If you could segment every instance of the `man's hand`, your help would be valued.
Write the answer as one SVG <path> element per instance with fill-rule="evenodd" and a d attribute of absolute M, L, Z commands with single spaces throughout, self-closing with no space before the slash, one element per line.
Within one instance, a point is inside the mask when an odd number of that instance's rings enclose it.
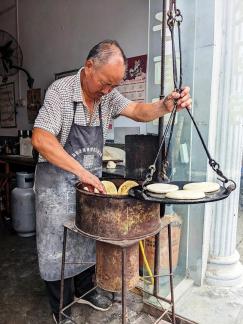
<path fill-rule="evenodd" d="M 183 109 L 184 108 L 191 108 L 191 105 L 192 101 L 190 95 L 190 88 L 188 87 L 184 87 L 186 88 L 183 88 L 181 93 L 175 92 L 175 91 L 165 97 L 163 104 L 165 108 L 168 112 L 172 112 L 172 111 L 174 107 L 174 100 L 177 99 L 177 111 L 179 111 Z"/>
<path fill-rule="evenodd" d="M 170 94 L 163 99 L 165 100 L 160 100 L 152 103 L 130 102 L 127 107 L 122 110 L 121 115 L 132 119 L 136 121 L 143 122 L 148 122 L 161 117 L 169 113 L 171 113 L 174 107 L 174 100 L 177 99 L 177 106 L 178 104 L 177 110 L 179 111 L 185 108 L 191 108 L 192 101 L 190 95 L 190 88 L 185 86 L 180 93 L 174 91 Z"/>
<path fill-rule="evenodd" d="M 106 193 L 106 191 L 103 185 L 99 179 L 99 178 L 94 175 L 88 171 L 84 169 L 83 169 L 78 176 L 80 180 L 88 190 L 90 192 L 94 192 L 94 189 L 96 189 L 101 193 Z"/>

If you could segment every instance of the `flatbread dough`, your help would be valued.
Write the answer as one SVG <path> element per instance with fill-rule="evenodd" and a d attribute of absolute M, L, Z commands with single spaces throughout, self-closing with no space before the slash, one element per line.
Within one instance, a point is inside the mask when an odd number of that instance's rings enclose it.
<path fill-rule="evenodd" d="M 163 198 L 165 198 L 165 194 L 160 194 L 154 193 L 147 191 L 147 195 L 151 196 L 150 197 L 162 199 Z"/>
<path fill-rule="evenodd" d="M 116 167 L 116 163 L 115 162 L 110 160 L 111 161 L 108 161 L 106 168 L 109 169 L 115 169 Z"/>
<path fill-rule="evenodd" d="M 212 182 L 198 182 L 194 183 L 189 183 L 183 186 L 183 189 L 186 190 L 190 190 L 195 191 L 193 190 L 200 191 L 207 192 L 207 193 L 216 191 L 220 189 L 220 185 L 218 183 Z"/>
<path fill-rule="evenodd" d="M 102 160 L 105 161 L 111 161 L 109 160 L 116 161 L 125 161 L 125 151 L 119 148 L 107 146 L 104 146 L 103 151 L 103 155 Z"/>
<path fill-rule="evenodd" d="M 205 193 L 202 191 L 197 191 L 199 190 L 194 191 L 188 190 L 179 190 L 171 192 L 170 192 L 165 195 L 166 198 L 182 200 L 189 200 L 200 199 L 205 197 Z"/>
<path fill-rule="evenodd" d="M 134 187 L 139 185 L 138 184 L 136 181 L 130 180 L 126 180 L 128 181 L 123 182 L 120 186 L 118 190 L 118 195 L 128 195 L 129 190 Z"/>
<path fill-rule="evenodd" d="M 175 185 L 171 184 L 161 183 L 154 183 L 146 186 L 146 190 L 148 190 L 150 192 L 157 194 L 164 194 L 170 192 L 176 191 L 179 190 L 179 187 Z"/>
<path fill-rule="evenodd" d="M 101 181 L 104 186 L 106 190 L 106 193 L 112 195 L 117 195 L 117 189 L 114 183 L 110 181 L 102 180 L 104 181 Z"/>
<path fill-rule="evenodd" d="M 99 193 L 98 189 L 96 188 L 95 187 L 93 192 L 95 193 Z M 85 186 L 83 189 L 84 190 L 90 192 L 88 188 L 88 187 Z M 91 190 L 91 192 L 92 192 L 92 191 Z"/>

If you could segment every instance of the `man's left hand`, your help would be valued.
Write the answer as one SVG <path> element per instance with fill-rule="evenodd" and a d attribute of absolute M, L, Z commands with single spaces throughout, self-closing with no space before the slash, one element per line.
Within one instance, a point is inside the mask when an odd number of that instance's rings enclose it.
<path fill-rule="evenodd" d="M 165 108 L 168 112 L 172 112 L 172 111 L 174 107 L 174 100 L 177 99 L 177 111 L 179 111 L 185 108 L 189 108 L 190 110 L 192 102 L 190 94 L 190 88 L 188 87 L 183 87 L 181 93 L 173 91 L 172 93 L 166 96 L 163 102 Z"/>

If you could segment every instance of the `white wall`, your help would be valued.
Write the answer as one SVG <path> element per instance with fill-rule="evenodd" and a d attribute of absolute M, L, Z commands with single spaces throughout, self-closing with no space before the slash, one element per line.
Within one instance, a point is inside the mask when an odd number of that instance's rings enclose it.
<path fill-rule="evenodd" d="M 72 69 L 80 67 L 84 61 L 89 49 L 98 42 L 104 39 L 109 38 L 118 40 L 128 57 L 147 53 L 148 6 L 148 0 L 103 0 L 99 1 L 95 0 L 44 0 L 40 1 L 24 0 L 20 1 L 16 0 L 16 8 L 6 13 L 1 14 L 7 8 L 14 4 L 15 0 L 0 0 L 0 29 L 7 31 L 17 38 L 16 25 L 16 12 L 18 12 L 19 43 L 23 52 L 24 60 L 23 66 L 30 72 L 31 76 L 35 79 L 34 88 L 41 88 L 43 96 L 45 90 L 54 79 L 54 73 Z M 19 97 L 18 90 L 18 86 L 16 83 L 16 94 L 17 98 L 26 98 L 26 94 L 27 86 L 25 74 L 20 72 Z M 27 124 L 27 118 L 26 107 L 17 109 L 18 125 L 19 129 L 32 127 Z M 0 135 L 6 135 L 10 133 L 15 136 L 16 131 L 0 129 Z M 14 79 L 18 82 L 18 77 Z"/>

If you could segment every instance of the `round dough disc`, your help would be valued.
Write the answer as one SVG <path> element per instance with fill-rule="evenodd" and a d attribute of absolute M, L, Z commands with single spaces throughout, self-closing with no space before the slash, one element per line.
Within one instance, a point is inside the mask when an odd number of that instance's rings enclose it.
<path fill-rule="evenodd" d="M 218 190 L 220 189 L 220 185 L 218 183 L 212 182 L 198 182 L 194 183 L 189 183 L 183 186 L 183 189 L 186 190 L 197 190 L 209 193 L 209 192 L 213 192 Z"/>
<path fill-rule="evenodd" d="M 106 168 L 109 169 L 115 169 L 116 167 L 116 163 L 113 161 L 108 161 Z"/>
<path fill-rule="evenodd" d="M 167 193 L 165 196 L 167 198 L 182 200 L 189 200 L 200 199 L 205 197 L 205 193 L 201 191 L 182 190 L 177 190 L 177 191 Z"/>
<path fill-rule="evenodd" d="M 134 187 L 139 185 L 138 184 L 136 181 L 130 180 L 126 180 L 128 181 L 123 182 L 120 186 L 118 190 L 118 195 L 128 195 L 129 190 Z"/>
<path fill-rule="evenodd" d="M 164 194 L 170 192 L 176 191 L 180 188 L 177 186 L 172 184 L 160 183 L 154 183 L 146 186 L 146 190 L 148 190 L 150 192 L 158 194 Z"/>
<path fill-rule="evenodd" d="M 114 183 L 110 181 L 102 180 L 104 181 L 101 181 L 104 186 L 106 190 L 106 193 L 112 195 L 117 195 L 117 189 Z"/>

